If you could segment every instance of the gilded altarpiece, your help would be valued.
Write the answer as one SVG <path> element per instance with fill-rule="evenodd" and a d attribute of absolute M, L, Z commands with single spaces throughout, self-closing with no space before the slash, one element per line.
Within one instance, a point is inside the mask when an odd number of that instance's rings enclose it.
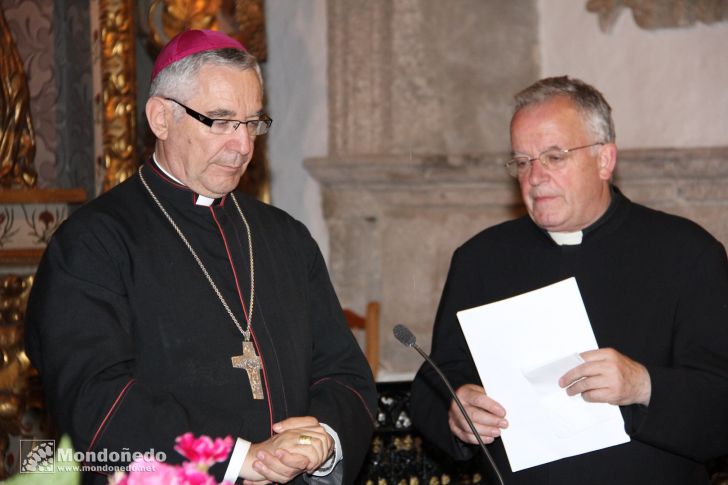
<path fill-rule="evenodd" d="M 44 406 L 39 379 L 24 351 L 23 324 L 26 304 L 38 262 L 51 235 L 73 209 L 88 198 L 110 189 L 131 175 L 150 150 L 151 144 L 146 142 L 139 118 L 144 99 L 137 86 L 146 91 L 152 59 L 172 36 L 186 28 L 207 28 L 223 30 L 237 36 L 262 62 L 266 57 L 263 0 L 186 1 L 76 0 L 4 0 L 0 9 L 0 78 L 0 131 L 0 352 L 0 480 L 17 472 L 23 461 L 19 453 L 19 439 L 57 438 Z M 240 188 L 263 199 L 268 199 L 268 172 L 264 147 L 258 147 L 255 167 L 243 180 Z M 138 74 L 137 53 L 146 57 Z"/>

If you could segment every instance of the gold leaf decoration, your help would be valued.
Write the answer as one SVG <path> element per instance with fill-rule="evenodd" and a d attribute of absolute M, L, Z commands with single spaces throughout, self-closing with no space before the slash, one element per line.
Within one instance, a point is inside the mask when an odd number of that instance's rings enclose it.
<path fill-rule="evenodd" d="M 35 138 L 30 110 L 30 98 L 28 85 L 22 62 L 3 12 L 0 7 L 0 76 L 0 188 L 26 188 L 35 187 L 37 180 L 37 174 L 33 166 L 35 154 Z"/>

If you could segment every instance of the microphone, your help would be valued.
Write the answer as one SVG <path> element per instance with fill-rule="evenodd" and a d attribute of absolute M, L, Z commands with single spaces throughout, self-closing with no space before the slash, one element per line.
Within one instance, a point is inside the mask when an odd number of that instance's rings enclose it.
<path fill-rule="evenodd" d="M 505 485 L 501 474 L 498 468 L 483 442 L 472 421 L 468 415 L 462 403 L 456 394 L 447 378 L 435 363 L 416 343 L 416 337 L 408 328 L 401 324 L 397 324 L 393 329 L 393 333 L 395 337 L 399 342 L 408 347 L 414 348 L 430 365 L 434 369 L 445 384 L 462 414 L 476 438 L 482 450 L 496 474 L 500 484 Z"/>

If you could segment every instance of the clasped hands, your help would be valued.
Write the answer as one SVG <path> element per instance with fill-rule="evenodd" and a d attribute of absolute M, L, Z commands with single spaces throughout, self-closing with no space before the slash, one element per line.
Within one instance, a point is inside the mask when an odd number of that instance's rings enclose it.
<path fill-rule="evenodd" d="M 312 473 L 328 460 L 333 451 L 334 440 L 314 417 L 306 416 L 289 418 L 274 424 L 273 428 L 275 435 L 265 441 L 252 444 L 245 459 L 240 475 L 246 485 L 261 485 L 273 482 L 285 483 L 290 481 L 301 473 Z"/>
<path fill-rule="evenodd" d="M 569 396 L 580 394 L 586 402 L 601 402 L 617 405 L 641 404 L 647 406 L 651 396 L 651 381 L 647 369 L 641 364 L 611 348 L 586 351 L 580 354 L 585 362 L 571 369 L 559 379 L 559 384 Z M 506 411 L 504 407 L 486 394 L 482 386 L 467 384 L 460 387 L 456 392 L 482 440 L 486 444 L 492 443 L 509 424 L 506 418 Z M 456 404 L 452 401 L 448 413 L 448 424 L 454 435 L 465 443 L 479 444 Z"/>

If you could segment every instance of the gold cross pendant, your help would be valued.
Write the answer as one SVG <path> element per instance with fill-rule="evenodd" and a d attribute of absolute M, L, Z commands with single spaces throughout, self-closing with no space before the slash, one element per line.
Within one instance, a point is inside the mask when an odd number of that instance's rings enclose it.
<path fill-rule="evenodd" d="M 231 357 L 232 365 L 235 368 L 240 368 L 245 369 L 248 375 L 252 393 L 254 399 L 258 400 L 264 398 L 261 382 L 261 377 L 260 372 L 262 368 L 260 357 L 256 353 L 253 343 L 249 341 L 243 341 L 243 355 L 235 356 Z"/>

